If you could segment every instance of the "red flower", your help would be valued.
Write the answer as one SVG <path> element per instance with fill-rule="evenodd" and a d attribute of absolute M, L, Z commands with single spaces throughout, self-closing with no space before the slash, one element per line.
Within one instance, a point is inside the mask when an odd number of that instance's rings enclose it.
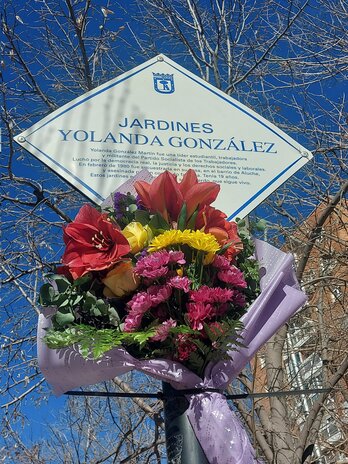
<path fill-rule="evenodd" d="M 160 213 L 167 222 L 177 221 L 179 214 L 184 203 L 186 203 L 188 220 L 197 207 L 211 204 L 216 198 L 220 189 L 219 185 L 213 182 L 198 182 L 196 174 L 191 168 L 183 177 L 182 181 L 178 182 L 175 175 L 167 171 L 161 174 L 150 184 L 144 181 L 136 181 L 135 188 L 143 205 L 151 211 Z"/>
<path fill-rule="evenodd" d="M 189 334 L 178 334 L 176 339 L 177 349 L 177 354 L 175 357 L 180 361 L 185 361 L 189 359 L 191 353 L 197 350 L 197 346 L 191 341 L 190 342 Z"/>
<path fill-rule="evenodd" d="M 99 213 L 96 209 L 89 205 L 84 205 L 80 210 L 74 221 L 65 227 L 63 236 L 66 247 L 62 260 L 63 264 L 67 265 L 73 278 L 76 279 L 91 271 L 98 271 L 107 269 L 119 261 L 131 250 L 128 241 L 111 221 L 103 214 Z"/>
<path fill-rule="evenodd" d="M 200 229 L 207 233 L 210 233 L 216 237 L 220 245 L 223 246 L 228 243 L 232 243 L 225 253 L 225 255 L 230 261 L 244 248 L 238 233 L 237 223 L 226 221 L 227 216 L 219 210 L 211 206 L 208 205 L 200 209 L 197 217 L 196 224 L 197 229 Z"/>

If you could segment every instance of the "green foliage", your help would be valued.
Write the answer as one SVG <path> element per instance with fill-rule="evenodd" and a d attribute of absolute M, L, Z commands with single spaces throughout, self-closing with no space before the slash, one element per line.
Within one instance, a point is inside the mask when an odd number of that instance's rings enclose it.
<path fill-rule="evenodd" d="M 190 341 L 196 345 L 197 350 L 190 353 L 188 364 L 188 367 L 202 377 L 208 363 L 231 358 L 227 353 L 244 346 L 240 340 L 240 333 L 244 325 L 238 320 L 227 319 L 222 322 L 219 322 L 219 327 L 213 329 L 206 324 L 204 324 L 204 331 L 206 335 L 211 343 L 210 345 L 204 340 L 197 338 L 190 338 Z"/>
<path fill-rule="evenodd" d="M 155 213 L 151 218 L 148 224 L 155 235 L 161 234 L 165 231 L 170 229 L 170 225 L 168 223 L 163 217 L 160 213 Z"/>
<path fill-rule="evenodd" d="M 170 333 L 173 334 L 185 334 L 200 335 L 200 332 L 196 330 L 190 328 L 189 326 L 185 325 L 178 325 L 180 326 L 173 327 L 170 329 Z"/>
<path fill-rule="evenodd" d="M 206 346 L 201 342 L 197 341 L 196 344 L 198 345 L 199 349 L 199 350 L 191 352 L 189 358 L 188 362 L 188 366 L 192 371 L 196 373 L 201 377 L 202 377 L 207 361 L 208 354 L 209 352 Z"/>
<path fill-rule="evenodd" d="M 198 267 L 195 262 L 192 262 L 187 268 L 186 273 L 187 271 L 187 276 L 191 281 L 191 286 L 192 290 L 195 290 L 199 288 L 200 284 L 200 273 Z"/>
<path fill-rule="evenodd" d="M 144 226 L 149 224 L 150 220 L 150 215 L 148 211 L 139 209 L 135 211 L 134 216 L 135 221 L 140 223 Z"/>
<path fill-rule="evenodd" d="M 146 330 L 144 330 L 140 332 L 132 332 L 128 333 L 124 339 L 126 345 L 127 344 L 137 344 L 142 348 L 150 338 L 154 336 L 156 332 L 156 328 L 155 327 L 151 327 Z"/>
<path fill-rule="evenodd" d="M 257 297 L 260 292 L 259 283 L 259 265 L 255 257 L 255 248 L 249 228 L 246 221 L 237 219 L 238 231 L 240 237 L 243 244 L 243 249 L 236 257 L 236 266 L 244 273 L 244 277 L 247 283 L 247 288 L 244 292 L 248 302 L 252 302 Z"/>
<path fill-rule="evenodd" d="M 192 230 L 196 229 L 195 228 L 196 219 L 198 214 L 198 206 L 191 216 L 188 221 L 187 224 L 186 228 Z"/>
<path fill-rule="evenodd" d="M 49 348 L 54 349 L 66 348 L 73 345 L 77 345 L 82 356 L 86 359 L 91 357 L 94 359 L 99 359 L 108 351 L 123 344 L 128 345 L 136 344 L 142 347 L 147 342 L 149 338 L 155 335 L 156 329 L 152 327 L 141 332 L 130 332 L 132 333 L 121 332 L 118 328 L 112 329 L 108 328 L 102 329 L 98 329 L 89 325 L 79 324 L 66 328 L 62 331 L 58 331 L 54 329 L 48 329 L 43 340 Z"/>
<path fill-rule="evenodd" d="M 267 229 L 268 225 L 268 222 L 264 219 L 259 219 L 258 221 L 251 224 L 251 229 L 252 231 L 255 230 L 259 232 L 263 232 Z"/>
<path fill-rule="evenodd" d="M 177 228 L 182 231 L 185 230 L 186 226 L 187 211 L 187 207 L 186 203 L 184 203 L 179 214 L 177 222 Z"/>
<path fill-rule="evenodd" d="M 39 299 L 40 304 L 47 307 L 52 306 L 58 308 L 52 319 L 53 326 L 59 330 L 75 322 L 86 323 L 93 321 L 97 324 L 101 325 L 109 324 L 114 326 L 118 326 L 120 322 L 120 318 L 115 308 L 113 307 L 103 299 L 95 296 L 99 289 L 98 284 L 93 280 L 90 274 L 83 276 L 71 282 L 64 276 L 56 274 L 51 274 L 46 277 L 51 281 L 41 287 Z"/>

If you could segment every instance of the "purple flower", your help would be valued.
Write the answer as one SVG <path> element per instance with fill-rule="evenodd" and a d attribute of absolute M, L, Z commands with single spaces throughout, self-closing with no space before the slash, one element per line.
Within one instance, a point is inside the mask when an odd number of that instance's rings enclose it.
<path fill-rule="evenodd" d="M 128 203 L 127 199 L 127 195 L 123 194 L 117 191 L 114 195 L 114 208 L 116 220 L 120 220 L 125 216 L 127 209 Z"/>

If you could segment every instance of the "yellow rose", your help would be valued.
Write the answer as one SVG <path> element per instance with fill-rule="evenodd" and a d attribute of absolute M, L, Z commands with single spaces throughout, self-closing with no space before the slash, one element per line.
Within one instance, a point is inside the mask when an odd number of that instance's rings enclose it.
<path fill-rule="evenodd" d="M 121 297 L 130 292 L 134 291 L 138 286 L 140 281 L 138 277 L 134 274 L 133 269 L 132 263 L 129 261 L 125 261 L 118 264 L 111 270 L 110 270 L 106 276 L 102 281 L 105 286 L 104 292 L 104 296 L 109 297 Z"/>
<path fill-rule="evenodd" d="M 144 226 L 138 222 L 132 222 L 123 229 L 122 233 L 127 239 L 131 248 L 131 254 L 135 254 L 142 250 L 148 243 L 152 238 L 152 234 L 151 230 L 148 225 Z"/>

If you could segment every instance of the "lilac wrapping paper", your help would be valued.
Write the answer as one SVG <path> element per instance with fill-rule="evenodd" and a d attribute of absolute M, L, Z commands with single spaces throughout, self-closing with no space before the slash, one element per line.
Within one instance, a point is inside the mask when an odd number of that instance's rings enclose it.
<path fill-rule="evenodd" d="M 116 348 L 110 351 L 99 361 L 83 360 L 76 347 L 71 347 L 57 350 L 49 349 L 42 341 L 46 328 L 50 326 L 50 315 L 55 309 L 47 309 L 39 316 L 38 331 L 38 358 L 39 366 L 47 381 L 52 387 L 55 395 L 60 395 L 69 390 L 111 379 L 135 368 L 162 381 L 169 382 L 175 389 L 212 388 L 224 390 L 241 371 L 258 350 L 306 301 L 305 295 L 299 288 L 293 268 L 293 257 L 264 242 L 256 240 L 256 256 L 260 264 L 261 286 L 261 293 L 242 318 L 244 328 L 242 333 L 243 343 L 246 347 L 230 353 L 231 360 L 221 361 L 207 366 L 203 380 L 179 363 L 161 359 L 143 361 L 133 358 L 124 348 Z M 210 464 L 253 464 L 257 462 L 247 434 L 235 413 L 230 409 L 224 396 L 218 393 L 203 393 L 188 396 L 190 403 L 186 414 Z"/>

